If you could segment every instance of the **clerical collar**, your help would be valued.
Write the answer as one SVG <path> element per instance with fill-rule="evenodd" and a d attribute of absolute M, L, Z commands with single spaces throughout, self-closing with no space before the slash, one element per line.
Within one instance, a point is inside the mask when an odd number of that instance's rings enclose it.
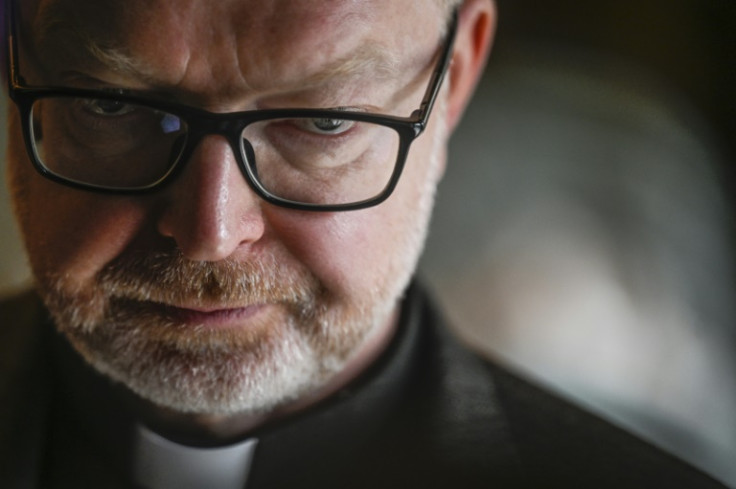
<path fill-rule="evenodd" d="M 340 465 L 340 460 L 348 461 L 356 448 L 366 444 L 385 424 L 410 389 L 420 329 L 421 293 L 411 286 L 403 303 L 396 336 L 381 357 L 356 380 L 330 398 L 305 411 L 254 430 L 246 440 L 232 445 L 207 448 L 180 445 L 158 435 L 136 420 L 113 399 L 109 381 L 88 367 L 63 338 L 56 342 L 58 373 L 57 395 L 72 422 L 65 419 L 65 437 L 74 436 L 75 430 L 88 439 L 95 456 L 106 459 L 110 467 L 109 473 L 116 473 L 129 480 L 137 479 L 140 486 L 152 489 L 215 487 L 219 489 L 272 487 L 275 480 L 283 481 L 285 474 L 332 472 Z"/>
<path fill-rule="evenodd" d="M 187 446 L 175 443 L 153 432 L 144 426 L 139 424 L 136 429 L 132 450 L 132 469 L 134 482 L 142 487 L 153 489 L 196 489 L 200 488 L 241 489 L 245 487 L 258 439 L 253 438 L 223 447 L 205 448 Z"/>

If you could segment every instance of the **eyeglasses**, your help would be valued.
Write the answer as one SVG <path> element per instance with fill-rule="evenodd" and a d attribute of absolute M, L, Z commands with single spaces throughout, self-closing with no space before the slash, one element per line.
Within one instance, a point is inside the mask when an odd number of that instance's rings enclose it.
<path fill-rule="evenodd" d="M 106 91 L 55 87 L 25 86 L 19 73 L 17 37 L 12 2 L 8 0 L 9 95 L 19 109 L 27 152 L 40 175 L 67 186 L 105 193 L 135 194 L 154 191 L 177 178 L 204 135 L 222 135 L 230 144 L 240 169 L 252 189 L 263 199 L 275 205 L 302 210 L 325 211 L 353 210 L 376 205 L 388 198 L 396 186 L 405 164 L 410 145 L 424 130 L 450 61 L 457 25 L 457 13 L 453 14 L 446 36 L 420 107 L 409 118 L 338 109 L 281 109 L 215 113 L 189 106 Z"/>

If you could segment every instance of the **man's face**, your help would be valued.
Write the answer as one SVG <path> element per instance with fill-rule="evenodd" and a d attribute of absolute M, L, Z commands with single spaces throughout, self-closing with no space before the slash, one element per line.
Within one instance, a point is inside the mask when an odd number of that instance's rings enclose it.
<path fill-rule="evenodd" d="M 443 103 L 440 99 L 426 133 L 413 144 L 399 187 L 385 203 L 369 209 L 338 213 L 317 213 L 278 208 L 259 199 L 248 186 L 226 141 L 218 135 L 204 138 L 175 183 L 146 196 L 111 196 L 71 189 L 46 180 L 33 170 L 22 144 L 17 115 L 12 112 L 8 169 L 16 210 L 38 286 L 58 326 L 91 364 L 154 403 L 183 412 L 204 413 L 264 412 L 320 388 L 387 338 L 395 319 L 396 302 L 411 276 L 424 239 L 434 189 L 444 161 Z M 26 6 L 22 37 L 21 72 L 29 84 L 92 88 L 133 89 L 215 112 L 291 107 L 348 108 L 405 116 L 418 107 L 428 80 L 445 21 L 434 2 L 358 1 L 137 0 L 86 2 L 71 0 L 40 0 L 38 8 Z"/>

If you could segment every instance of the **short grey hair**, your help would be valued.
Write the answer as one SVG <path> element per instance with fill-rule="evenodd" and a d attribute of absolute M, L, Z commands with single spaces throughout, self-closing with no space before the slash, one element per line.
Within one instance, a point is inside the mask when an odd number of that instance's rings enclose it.
<path fill-rule="evenodd" d="M 436 0 L 436 1 L 442 12 L 449 16 L 453 9 L 454 9 L 464 2 L 461 0 Z"/>

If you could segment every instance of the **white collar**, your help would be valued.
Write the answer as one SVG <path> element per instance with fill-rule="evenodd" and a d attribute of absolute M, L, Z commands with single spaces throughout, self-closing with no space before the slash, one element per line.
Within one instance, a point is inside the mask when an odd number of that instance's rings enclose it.
<path fill-rule="evenodd" d="M 193 447 L 179 444 L 162 437 L 141 425 L 137 426 L 133 452 L 133 473 L 136 483 L 147 489 L 183 489 L 209 487 L 220 489 L 244 489 L 258 440 L 254 437 L 235 444 L 222 447 L 208 448 Z"/>

